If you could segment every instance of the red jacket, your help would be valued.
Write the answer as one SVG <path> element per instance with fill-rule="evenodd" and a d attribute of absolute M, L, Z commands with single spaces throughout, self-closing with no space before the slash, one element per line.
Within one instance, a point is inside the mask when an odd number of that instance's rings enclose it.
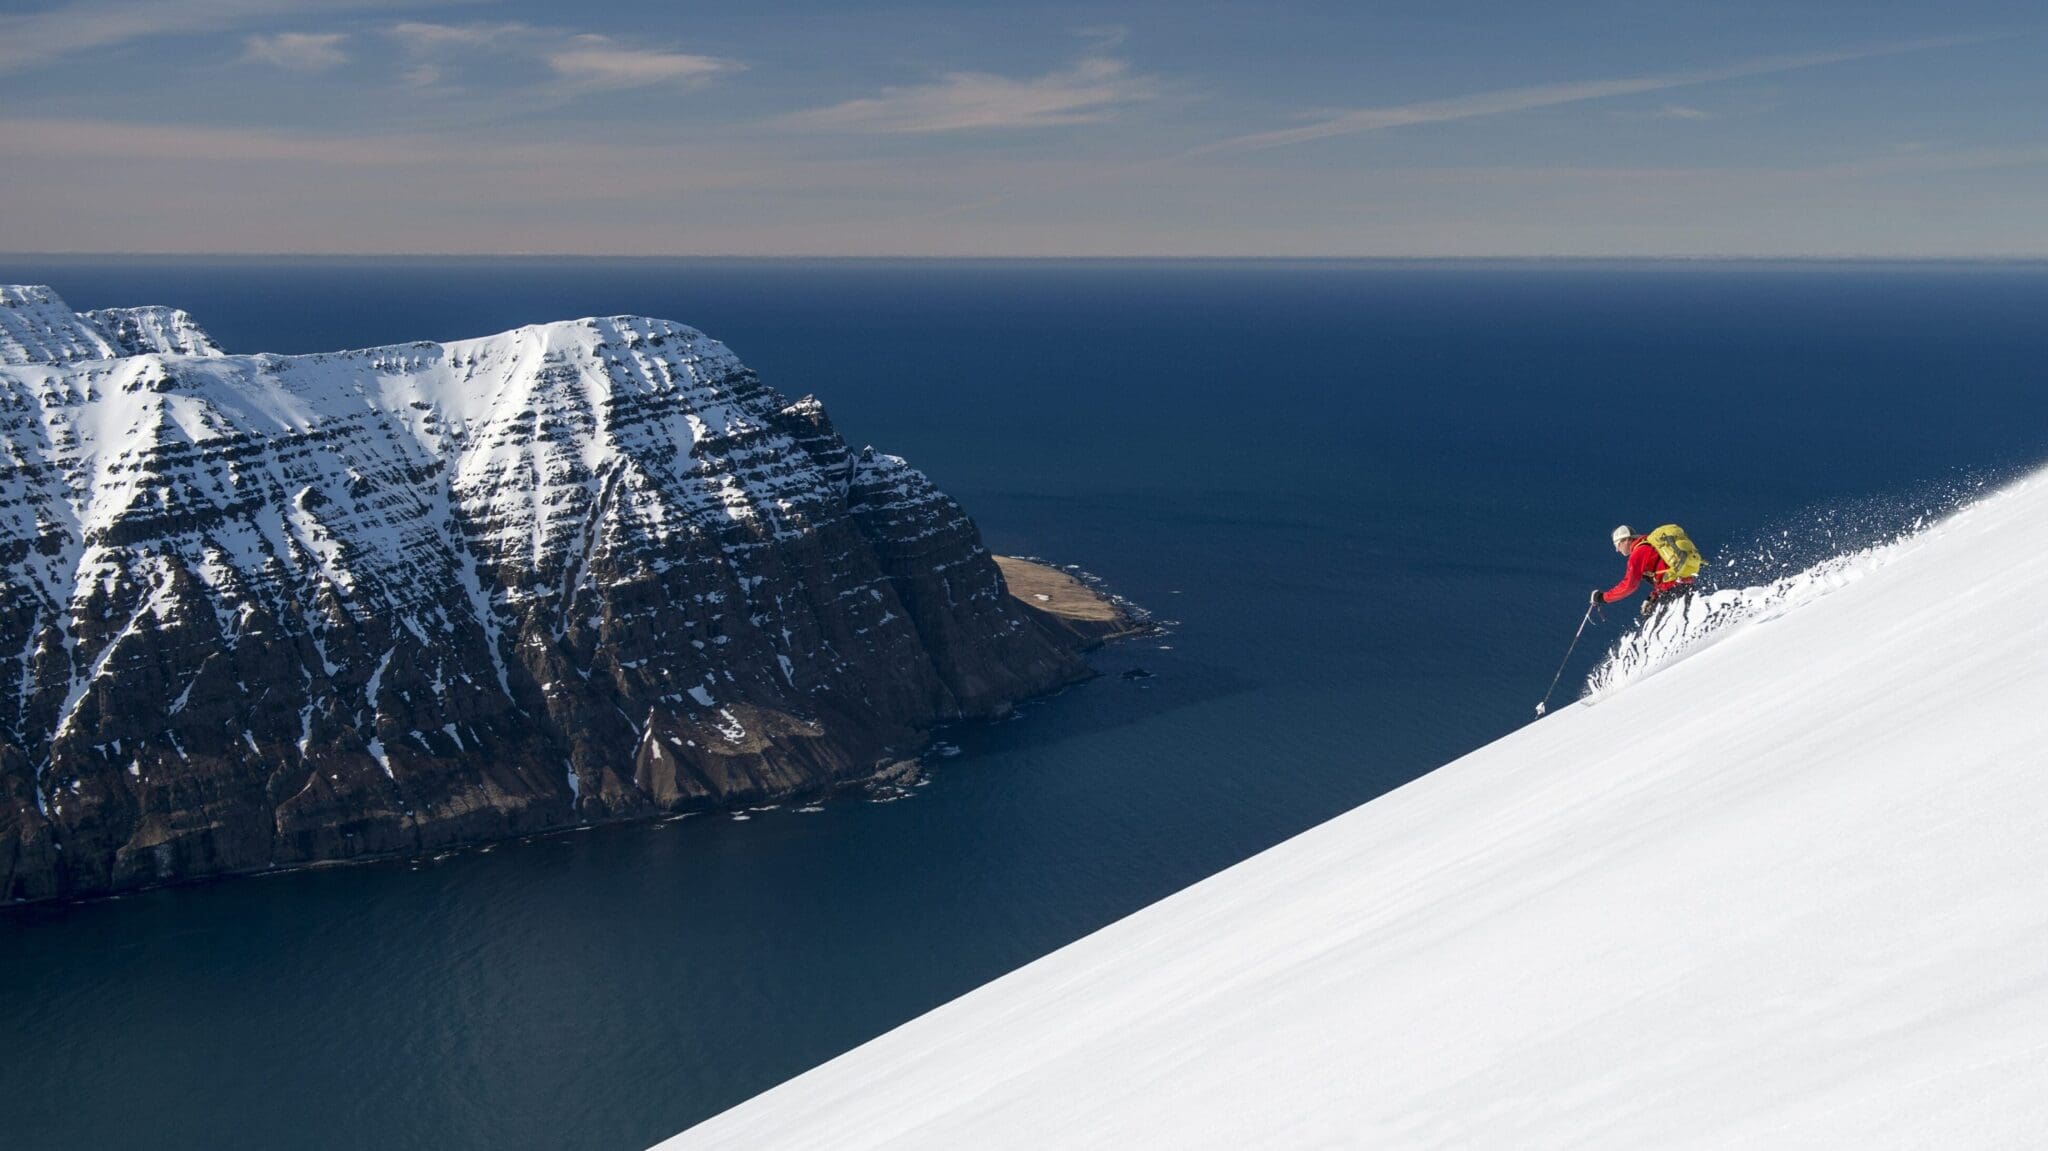
<path fill-rule="evenodd" d="M 1650 594 L 1653 599 L 1671 589 L 1693 581 L 1661 578 L 1659 574 L 1667 569 L 1658 551 L 1642 537 L 1638 537 L 1629 555 L 1626 571 L 1622 580 L 1602 594 L 1603 602 L 1614 603 L 1629 597 L 1646 578 L 1652 584 Z"/>

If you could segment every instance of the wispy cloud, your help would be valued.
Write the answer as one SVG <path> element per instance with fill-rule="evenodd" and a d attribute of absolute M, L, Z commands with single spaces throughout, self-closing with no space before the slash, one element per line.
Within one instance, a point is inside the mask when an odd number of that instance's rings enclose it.
<path fill-rule="evenodd" d="M 535 30 L 529 25 L 518 22 L 473 22 L 458 24 L 412 21 L 395 23 L 387 31 L 400 48 L 410 53 L 432 53 L 451 48 L 486 48 L 532 34 Z"/>
<path fill-rule="evenodd" d="M 623 47 L 605 36 L 584 35 L 575 37 L 568 47 L 548 54 L 545 59 L 557 76 L 572 84 L 594 88 L 626 88 L 677 83 L 692 84 L 744 68 L 739 62 L 706 55 Z"/>
<path fill-rule="evenodd" d="M 1073 34 L 1085 43 L 1090 54 L 1099 54 L 1109 52 L 1121 46 L 1129 37 L 1129 28 L 1119 24 L 1101 24 L 1075 28 Z"/>
<path fill-rule="evenodd" d="M 534 31 L 529 25 L 516 22 L 472 22 L 459 24 L 413 21 L 403 21 L 386 28 L 386 34 L 408 62 L 402 74 L 406 83 L 415 88 L 427 89 L 440 85 L 445 79 L 446 63 L 452 56 L 467 52 L 491 49 L 529 35 Z"/>
<path fill-rule="evenodd" d="M 480 22 L 464 23 L 400 22 L 386 31 L 410 62 L 405 76 L 416 88 L 438 85 L 467 58 L 483 53 L 528 59 L 543 66 L 559 87 L 559 95 L 666 85 L 699 85 L 723 75 L 745 70 L 741 62 L 721 57 L 656 48 L 628 46 L 611 37 L 515 22 Z"/>
<path fill-rule="evenodd" d="M 223 163 L 300 163 L 320 168 L 428 165 L 445 160 L 450 150 L 447 141 L 427 135 L 342 136 L 207 125 L 86 119 L 24 117 L 0 120 L 0 154 L 21 157 L 31 156 L 140 161 L 159 160 L 190 164 Z"/>
<path fill-rule="evenodd" d="M 0 155 L 15 157 L 56 157 L 194 162 L 293 161 L 326 166 L 370 166 L 429 162 L 444 151 L 429 137 L 345 138 L 253 129 L 184 124 L 162 124 L 112 120 L 21 117 L 0 119 Z"/>
<path fill-rule="evenodd" d="M 1552 83 L 1482 92 L 1442 99 L 1351 110 L 1296 127 L 1241 135 L 1196 149 L 1191 154 L 1256 150 L 1408 126 L 1494 116 L 1554 106 L 1683 88 L 1743 78 L 1789 72 L 1838 63 L 1983 42 L 1984 36 L 1954 36 L 1819 52 L 1761 57 L 1718 66 L 1633 77 Z"/>
<path fill-rule="evenodd" d="M 870 157 L 815 160 L 761 150 L 575 136 L 460 136 L 420 131 L 328 133 L 89 118 L 0 116 L 0 174 L 17 186 L 36 181 L 56 188 L 75 181 L 107 203 L 129 197 L 138 210 L 199 213 L 230 221 L 242 210 L 307 219 L 290 201 L 363 197 L 349 207 L 403 228 L 402 217 L 434 214 L 448 202 L 559 205 L 575 202 L 607 205 L 631 213 L 669 213 L 675 193 L 740 190 L 751 198 L 828 189 L 851 194 L 853 204 L 876 192 L 879 203 L 981 175 L 935 167 L 917 170 Z M 0 214 L 0 252 L 34 234 L 16 214 Z M 44 196 L 38 206 L 74 223 L 84 220 L 56 197 Z M 393 195 L 408 199 L 412 213 L 384 211 Z M 261 182 L 248 181 L 251 165 L 264 172 Z M 602 182 L 589 179 L 592 170 L 606 173 Z"/>
<path fill-rule="evenodd" d="M 1858 177 L 1914 173 L 1951 173 L 2003 169 L 2048 167 L 2048 142 L 2032 142 L 2003 147 L 1984 147 L 1949 149 L 1902 148 L 1891 155 L 1842 161 L 1817 169 L 1834 175 Z"/>
<path fill-rule="evenodd" d="M 272 34 L 256 34 L 245 37 L 246 57 L 289 70 L 315 72 L 328 70 L 347 62 L 350 56 L 340 47 L 349 39 L 347 33 L 305 33 L 285 32 Z"/>
<path fill-rule="evenodd" d="M 656 144 L 601 134 L 322 133 L 103 120 L 0 118 L 0 179 L 9 207 L 0 214 L 0 250 L 387 252 L 508 252 L 905 255 L 1350 255 L 1771 254 L 2003 254 L 2048 252 L 2048 236 L 2034 212 L 1976 222 L 1959 213 L 1950 229 L 1913 233 L 1930 189 L 1968 193 L 1969 186 L 1929 182 L 1956 171 L 2048 169 L 2048 145 L 2038 140 L 1946 153 L 1904 148 L 1785 166 L 1375 168 L 1327 212 L 1344 217 L 1347 231 L 1257 201 L 1274 177 L 1264 165 L 1233 165 L 1201 173 L 1203 198 L 1253 207 L 1237 215 L 1178 216 L 1175 200 L 1195 173 L 1159 172 L 1160 182 L 1130 187 L 1142 206 L 1062 221 L 1037 212 L 987 219 L 929 213 L 938 202 L 1057 177 L 1076 187 L 1099 170 L 1090 159 L 999 158 L 964 166 L 937 155 L 791 155 L 774 133 L 752 133 L 735 149 L 725 142 Z M 1361 191 L 1389 210 L 1385 217 L 1354 211 Z M 1754 205 L 1770 207 L 1760 231 Z"/>
<path fill-rule="evenodd" d="M 407 7 L 420 0 L 86 0 L 76 1 L 32 14 L 0 16 L 0 72 L 52 62 L 67 56 L 158 36 L 202 34 L 241 28 L 271 20 L 354 10 Z"/>
<path fill-rule="evenodd" d="M 572 191 L 598 199 L 613 197 L 622 185 L 661 189 L 732 185 L 760 187 L 799 177 L 806 168 L 747 154 L 723 154 L 715 164 L 688 148 L 576 138 L 455 138 L 432 132 L 313 133 L 174 122 L 160 123 L 90 118 L 0 117 L 0 155 L 12 160 L 112 162 L 131 172 L 180 171 L 191 179 L 232 185 L 244 177 L 236 165 L 259 164 L 279 181 L 332 179 L 341 170 L 360 170 L 373 178 L 411 169 L 410 186 L 418 188 L 420 179 L 491 184 L 493 189 L 473 188 L 471 194 L 481 197 L 514 188 L 541 189 L 552 200 Z M 590 170 L 605 170 L 608 180 L 593 183 L 586 175 Z"/>
<path fill-rule="evenodd" d="M 1152 98 L 1156 87 L 1148 78 L 1132 74 L 1123 60 L 1093 55 L 1070 67 L 1036 77 L 1020 79 L 979 72 L 949 72 L 930 84 L 884 88 L 880 95 L 855 99 L 782 117 L 783 125 L 802 129 L 897 134 L 943 133 L 979 130 L 1038 128 L 1098 122 L 1110 118 L 1119 107 Z"/>

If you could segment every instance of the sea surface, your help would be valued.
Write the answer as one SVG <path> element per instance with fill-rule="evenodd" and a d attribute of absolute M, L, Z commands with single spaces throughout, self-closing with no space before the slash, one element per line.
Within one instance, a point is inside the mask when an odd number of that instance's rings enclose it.
<path fill-rule="evenodd" d="M 1529 722 L 1594 587 L 1619 577 L 1609 529 L 1680 521 L 1734 584 L 1883 538 L 2048 455 L 2048 264 L 968 262 L 0 259 L 0 280 L 51 283 L 77 308 L 164 302 L 190 310 L 230 352 L 300 352 L 486 334 L 530 322 L 620 312 L 680 319 L 724 341 L 785 395 L 818 394 L 849 441 L 905 455 L 967 506 L 994 549 L 1079 565 L 1173 623 L 1170 635 L 1112 646 L 1094 660 L 1104 675 L 997 724 L 956 728 L 915 795 L 568 834 L 432 859 L 221 881 L 84 904 L 0 911 L 0 1143 L 17 1148 L 643 1148 L 976 986 Z M 1618 614 L 1588 633 L 1559 691 L 1568 700 L 1623 623 Z"/>

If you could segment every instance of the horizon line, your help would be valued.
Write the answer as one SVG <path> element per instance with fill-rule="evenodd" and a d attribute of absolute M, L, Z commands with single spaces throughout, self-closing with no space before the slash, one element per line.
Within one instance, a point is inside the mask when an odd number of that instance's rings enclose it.
<path fill-rule="evenodd" d="M 1681 253 L 1589 254 L 1561 253 L 1521 254 L 1342 254 L 1296 255 L 1251 253 L 1107 254 L 889 254 L 769 254 L 726 252 L 468 252 L 170 251 L 0 250 L 0 261 L 13 259 L 422 260 L 590 260 L 635 261 L 684 260 L 784 262 L 1076 262 L 1459 263 L 1616 263 L 1639 262 L 1738 263 L 2048 263 L 2048 251 L 1999 254 L 1958 253 Z"/>

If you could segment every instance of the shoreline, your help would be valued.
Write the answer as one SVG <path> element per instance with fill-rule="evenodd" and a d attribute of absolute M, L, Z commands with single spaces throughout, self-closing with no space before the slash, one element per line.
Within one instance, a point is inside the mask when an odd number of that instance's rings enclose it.
<path fill-rule="evenodd" d="M 992 555 L 1009 594 L 1044 623 L 1083 643 L 1083 651 L 1092 651 L 1111 641 L 1155 633 L 1159 628 L 1147 610 L 1087 582 L 1093 579 L 1075 565 L 1057 566 L 1034 557 Z"/>
<path fill-rule="evenodd" d="M 600 829 L 662 824 L 701 815 L 746 811 L 764 804 L 779 806 L 827 800 L 863 788 L 898 786 L 924 773 L 927 760 L 944 731 L 972 719 L 934 725 L 915 747 L 882 756 L 863 774 L 819 781 L 784 793 L 749 797 L 745 802 L 729 806 L 712 804 L 578 821 L 507 836 L 441 845 L 430 851 L 383 852 L 338 859 L 318 859 L 166 879 L 160 882 L 89 894 L 0 901 L 0 920 L 22 912 L 114 901 L 154 891 L 349 867 L 436 862 L 452 855 L 488 852 L 506 844 L 522 844 Z M 1113 641 L 1154 633 L 1158 628 L 1146 610 L 1041 560 L 992 555 L 1003 576 L 1007 593 L 1044 625 L 1077 642 L 1080 652 L 1092 652 Z M 1056 696 L 1097 675 L 1091 675 L 1013 702 L 1000 714 L 977 722 L 998 722 L 1014 713 L 1016 705 Z"/>

